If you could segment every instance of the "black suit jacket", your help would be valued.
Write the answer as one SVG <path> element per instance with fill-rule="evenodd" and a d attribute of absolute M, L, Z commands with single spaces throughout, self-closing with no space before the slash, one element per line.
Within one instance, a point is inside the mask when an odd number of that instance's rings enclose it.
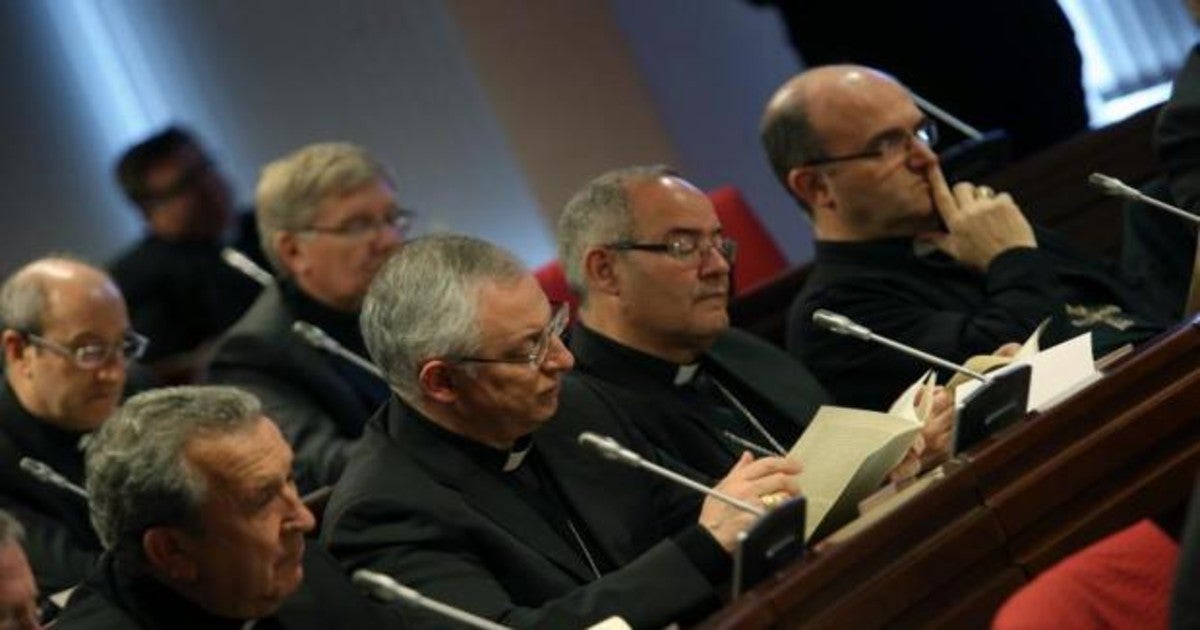
<path fill-rule="evenodd" d="M 665 459 L 679 467 L 693 470 L 713 480 L 723 478 L 743 449 L 729 441 L 698 406 L 695 398 L 686 397 L 662 372 L 662 367 L 671 365 L 624 346 L 580 325 L 572 329 L 571 348 L 576 358 L 576 370 L 616 387 L 622 394 L 621 404 L 633 419 L 637 428 Z M 829 397 L 813 375 L 798 361 L 780 349 L 753 335 L 735 328 L 729 328 L 702 357 L 700 363 L 765 425 L 785 450 L 794 444 L 820 406 L 829 401 Z M 751 435 L 755 442 L 767 446 L 764 439 Z"/>
<path fill-rule="evenodd" d="M 95 572 L 72 596 L 68 605 L 56 622 L 55 627 L 66 630 L 193 630 L 241 630 L 246 622 L 214 616 L 151 577 L 128 574 L 111 556 L 105 555 Z M 372 604 L 353 587 L 328 555 L 310 546 L 304 556 L 304 579 L 297 591 L 287 598 L 270 620 L 275 623 L 256 627 L 282 628 L 286 630 L 340 630 L 406 628 L 398 608 Z"/>
<path fill-rule="evenodd" d="M 102 549 L 91 524 L 86 500 L 71 492 L 37 480 L 19 468 L 20 458 L 28 456 L 52 466 L 74 483 L 83 484 L 82 455 L 66 434 L 46 426 L 23 409 L 6 382 L 0 389 L 0 507 L 12 513 L 23 525 L 26 531 L 25 550 L 43 598 L 76 585 L 90 572 Z"/>
<path fill-rule="evenodd" d="M 603 460 L 579 447 L 575 438 L 583 429 L 607 434 L 634 448 L 645 448 L 596 385 L 565 379 L 557 416 L 534 434 L 533 447 L 560 486 L 575 523 L 592 552 L 617 569 L 596 580 L 577 543 L 563 536 L 519 491 L 482 465 L 425 419 L 397 399 L 371 420 L 361 449 L 337 485 L 324 516 L 321 539 L 348 569 L 364 567 L 387 573 L 424 594 L 514 627 L 579 628 L 618 614 L 635 627 L 656 627 L 713 608 L 713 587 L 729 563 L 712 538 L 695 523 L 699 498 L 641 471 Z M 698 556 L 713 562 L 696 562 Z"/>
<path fill-rule="evenodd" d="M 1193 212 L 1200 211 L 1200 45 L 1196 46 L 1189 54 L 1175 80 L 1172 95 L 1161 111 L 1155 138 L 1157 154 L 1167 175 L 1171 196 L 1180 206 Z"/>
<path fill-rule="evenodd" d="M 239 386 L 259 397 L 268 416 L 276 422 L 295 451 L 298 483 L 303 492 L 333 483 L 340 474 L 366 421 L 375 410 L 368 397 L 343 375 L 346 370 L 362 370 L 345 360 L 314 348 L 291 331 L 296 318 L 277 286 L 264 289 L 252 308 L 221 338 L 210 368 L 210 378 L 214 382 Z"/>

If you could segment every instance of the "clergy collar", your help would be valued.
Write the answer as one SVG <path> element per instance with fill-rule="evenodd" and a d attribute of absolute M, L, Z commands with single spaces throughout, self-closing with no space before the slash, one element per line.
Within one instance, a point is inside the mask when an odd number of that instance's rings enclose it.
<path fill-rule="evenodd" d="M 517 440 L 511 449 L 499 449 L 448 430 L 437 424 L 415 409 L 410 406 L 414 416 L 419 420 L 418 424 L 428 430 L 437 438 L 448 443 L 462 451 L 472 460 L 489 469 L 509 473 L 519 469 L 532 449 L 534 443 L 532 434 L 526 435 Z"/>
<path fill-rule="evenodd" d="M 690 383 L 695 377 L 701 367 L 700 362 L 683 365 L 668 361 L 625 345 L 587 327 L 581 323 L 577 323 L 572 333 L 572 349 L 578 357 L 591 364 L 600 372 L 612 372 L 630 374 L 636 372 L 639 378 L 648 378 L 661 385 L 680 386 Z"/>

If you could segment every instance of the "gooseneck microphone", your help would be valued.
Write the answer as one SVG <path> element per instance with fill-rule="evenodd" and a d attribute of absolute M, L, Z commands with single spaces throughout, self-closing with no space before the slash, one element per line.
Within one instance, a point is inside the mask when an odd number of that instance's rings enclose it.
<path fill-rule="evenodd" d="M 812 321 L 819 327 L 834 333 L 854 337 L 865 341 L 879 343 L 924 361 L 952 371 L 960 373 L 985 383 L 991 382 L 989 377 L 972 369 L 951 362 L 907 345 L 873 333 L 870 329 L 855 322 L 846 316 L 824 309 L 819 309 L 812 315 Z"/>
<path fill-rule="evenodd" d="M 1187 220 L 1194 224 L 1200 224 L 1200 217 L 1176 206 L 1164 202 L 1147 195 L 1116 178 L 1096 172 L 1093 172 L 1088 178 L 1089 183 L 1106 194 L 1144 203 L 1171 213 Z"/>
<path fill-rule="evenodd" d="M 19 467 L 24 471 L 41 482 L 69 491 L 87 500 L 89 496 L 85 489 L 73 483 L 64 476 L 45 463 L 29 457 L 22 457 L 19 462 Z"/>
<path fill-rule="evenodd" d="M 644 459 L 641 455 L 620 445 L 614 438 L 586 431 L 579 434 L 578 442 L 597 451 L 604 458 L 649 471 L 688 488 L 705 494 L 734 507 L 759 517 L 765 514 L 764 510 L 742 500 L 705 485 Z"/>
<path fill-rule="evenodd" d="M 417 591 L 399 583 L 388 575 L 360 568 L 351 575 L 352 582 L 376 598 L 389 603 L 399 601 L 430 611 L 468 626 L 485 630 L 508 630 L 508 626 L 502 625 L 447 604 L 424 596 Z"/>
<path fill-rule="evenodd" d="M 251 259 L 239 251 L 231 247 L 224 247 L 220 253 L 221 257 L 225 263 L 238 270 L 264 287 L 273 285 L 275 282 L 274 276 L 268 271 L 257 264 Z"/>
<path fill-rule="evenodd" d="M 386 382 L 386 377 L 378 367 L 366 359 L 346 348 L 317 326 L 302 320 L 295 320 L 292 326 L 292 331 L 313 347 L 341 357 L 347 360 L 373 375 Z"/>

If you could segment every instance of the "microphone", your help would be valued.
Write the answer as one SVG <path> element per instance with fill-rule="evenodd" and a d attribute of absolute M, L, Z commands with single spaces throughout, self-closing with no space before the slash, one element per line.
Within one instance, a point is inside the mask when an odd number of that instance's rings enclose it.
<path fill-rule="evenodd" d="M 347 360 L 383 381 L 387 382 L 385 375 L 376 365 L 346 348 L 317 326 L 302 320 L 295 320 L 292 326 L 292 331 L 313 347 L 341 357 Z"/>
<path fill-rule="evenodd" d="M 221 257 L 224 262 L 257 282 L 264 287 L 273 285 L 275 281 L 272 274 L 258 265 L 251 259 L 234 248 L 226 247 L 221 250 Z"/>
<path fill-rule="evenodd" d="M 907 345 L 873 333 L 870 329 L 855 322 L 846 316 L 824 309 L 819 309 L 813 313 L 812 320 L 818 327 L 837 334 L 854 337 L 865 341 L 876 342 L 951 371 L 958 372 L 985 383 L 991 380 L 988 376 L 966 367 L 951 362 Z"/>
<path fill-rule="evenodd" d="M 73 483 L 44 462 L 28 457 L 22 457 L 19 462 L 19 467 L 24 471 L 41 482 L 69 491 L 87 500 L 89 496 L 85 489 Z"/>
<path fill-rule="evenodd" d="M 707 486 L 646 460 L 635 452 L 620 445 L 614 438 L 586 431 L 579 434 L 578 439 L 579 444 L 592 448 L 605 458 L 637 468 L 641 468 L 666 478 L 674 482 L 717 499 L 729 505 L 759 517 L 764 515 L 765 511 L 749 503 Z"/>
<path fill-rule="evenodd" d="M 1171 213 L 1187 220 L 1194 224 L 1200 224 L 1200 217 L 1175 206 L 1166 203 L 1147 195 L 1116 178 L 1096 172 L 1093 172 L 1088 178 L 1089 183 L 1106 194 L 1119 197 L 1153 206 Z"/>
<path fill-rule="evenodd" d="M 415 590 L 400 584 L 390 576 L 365 569 L 358 569 L 351 576 L 352 582 L 376 598 L 389 603 L 399 601 L 424 609 L 457 621 L 465 625 L 486 630 L 508 630 L 507 626 L 501 625 L 458 608 L 424 596 Z"/>

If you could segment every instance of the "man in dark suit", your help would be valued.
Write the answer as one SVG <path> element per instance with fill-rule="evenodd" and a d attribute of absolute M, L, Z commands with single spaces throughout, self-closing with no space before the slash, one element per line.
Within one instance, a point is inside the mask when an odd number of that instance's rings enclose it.
<path fill-rule="evenodd" d="M 397 204 L 394 184 L 384 167 L 359 147 L 338 142 L 309 145 L 266 166 L 258 184 L 256 209 L 263 248 L 280 281 L 264 291 L 252 307 L 221 339 L 210 369 L 212 381 L 243 387 L 259 397 L 296 452 L 299 484 L 305 491 L 336 481 L 367 419 L 387 397 L 387 385 L 355 363 L 314 348 L 292 331 L 298 319 L 316 326 L 353 353 L 366 354 L 358 324 L 358 310 L 374 273 L 399 244 L 412 216 Z"/>
<path fill-rule="evenodd" d="M 716 585 L 729 575 L 729 551 L 751 517 L 712 499 L 703 501 L 651 475 L 600 459 L 576 443 L 581 430 L 605 434 L 649 454 L 605 391 L 594 382 L 562 378 L 574 361 L 559 336 L 566 322 L 565 309 L 553 313 L 535 279 L 507 252 L 471 237 L 447 235 L 412 241 L 378 273 L 364 306 L 363 328 L 373 359 L 386 373 L 397 396 L 371 421 L 361 449 L 338 483 L 326 511 L 321 538 L 347 567 L 383 571 L 425 594 L 505 624 L 520 627 L 583 627 L 617 614 L 635 627 L 658 627 L 712 610 Z M 746 456 L 718 486 L 734 496 L 761 506 L 760 496 L 778 492 L 793 493 L 794 465 L 775 457 L 752 461 Z"/>
<path fill-rule="evenodd" d="M 232 629 L 254 627 L 292 629 L 367 628 L 404 627 L 396 611 L 373 606 L 355 590 L 330 558 L 318 549 L 309 549 L 303 537 L 314 529 L 316 519 L 300 500 L 292 474 L 292 452 L 274 423 L 264 416 L 256 398 L 234 387 L 189 387 L 158 389 L 132 397 L 92 440 L 87 453 L 87 480 L 92 517 L 107 550 L 96 572 L 73 594 L 56 627 L 67 629 Z"/>
<path fill-rule="evenodd" d="M 26 528 L 26 550 L 44 597 L 75 585 L 89 572 L 101 548 L 88 517 L 86 499 L 66 489 L 38 479 L 19 467 L 20 459 L 28 457 L 48 465 L 72 484 L 82 485 L 85 472 L 80 440 L 99 427 L 118 406 L 126 379 L 127 362 L 138 357 L 146 347 L 146 339 L 132 331 L 121 292 L 104 272 L 74 260 L 47 258 L 30 263 L 12 275 L 0 289 L 0 313 L 4 328 L 1 336 L 5 357 L 5 383 L 0 395 L 0 506 L 16 515 Z"/>
<path fill-rule="evenodd" d="M 737 245 L 723 234 L 714 208 L 707 196 L 664 166 L 617 169 L 591 181 L 569 201 L 560 218 L 558 231 L 559 257 L 573 291 L 582 299 L 578 322 L 570 337 L 578 371 L 616 386 L 625 395 L 623 402 L 646 437 L 668 458 L 714 479 L 721 478 L 750 442 L 770 452 L 788 451 L 817 409 L 828 397 L 805 367 L 778 348 L 729 325 L 730 271 Z"/>
<path fill-rule="evenodd" d="M 812 314 L 822 308 L 842 313 L 877 332 L 955 362 L 994 351 L 1006 343 L 1024 341 L 1046 317 L 1052 322 L 1043 339 L 1048 346 L 1090 330 L 1097 355 L 1157 334 L 1175 318 L 1149 309 L 1140 291 L 1119 278 L 1114 268 L 1070 247 L 1058 236 L 1032 228 L 1011 196 L 963 181 L 950 187 L 941 173 L 933 146 L 937 139 L 936 125 L 916 107 L 906 88 L 890 77 L 867 67 L 845 65 L 813 68 L 784 83 L 768 104 L 760 127 L 764 146 L 778 178 L 811 217 L 816 241 L 814 267 L 789 317 L 788 349 L 810 367 L 840 405 L 884 409 L 895 394 L 929 367 L 891 349 L 832 334 L 813 325 Z"/>
<path fill-rule="evenodd" d="M 116 178 L 127 198 L 139 209 L 148 233 L 111 263 L 111 273 L 127 300 L 133 325 L 156 341 L 144 359 L 161 382 L 178 383 L 199 380 L 215 340 L 251 305 L 261 286 L 223 262 L 221 253 L 235 213 L 229 185 L 196 139 L 183 128 L 169 127 L 135 144 L 123 153 L 116 167 Z M 251 239 L 252 253 L 258 253 L 257 241 Z"/>

